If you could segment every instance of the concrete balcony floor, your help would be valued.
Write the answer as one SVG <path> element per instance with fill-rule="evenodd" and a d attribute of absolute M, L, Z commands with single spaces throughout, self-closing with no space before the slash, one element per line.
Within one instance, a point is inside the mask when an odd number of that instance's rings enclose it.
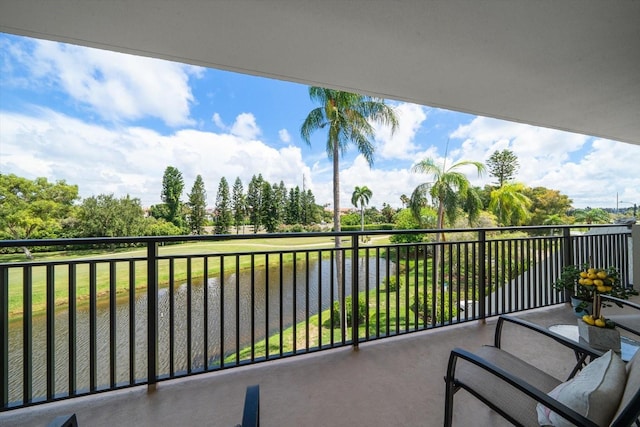
<path fill-rule="evenodd" d="M 456 346 L 471 350 L 492 342 L 497 318 L 491 318 L 484 324 L 478 321 L 361 344 L 358 352 L 348 347 L 181 379 L 161 382 L 152 391 L 143 386 L 0 413 L 0 426 L 46 426 L 56 415 L 76 413 L 80 426 L 234 426 L 241 420 L 246 385 L 260 384 L 261 423 L 263 427 L 280 426 L 435 426 L 443 424 L 445 374 L 450 350 Z M 503 347 L 561 378 L 566 378 L 575 359 L 573 353 L 552 342 L 535 337 L 519 328 L 506 327 L 503 336 Z M 485 408 L 466 392 L 462 391 L 456 395 L 454 424 L 462 426 L 481 425 L 508 425 L 505 421 Z M 575 324 L 576 318 L 567 304 L 529 311 L 516 316 L 547 326 L 554 324 Z"/>

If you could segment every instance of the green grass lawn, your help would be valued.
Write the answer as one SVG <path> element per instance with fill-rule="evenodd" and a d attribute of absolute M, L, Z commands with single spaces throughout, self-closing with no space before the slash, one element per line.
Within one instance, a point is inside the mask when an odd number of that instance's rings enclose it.
<path fill-rule="evenodd" d="M 96 262 L 94 272 L 98 301 L 110 295 L 111 280 L 115 289 L 116 297 L 125 297 L 129 294 L 131 286 L 129 279 L 131 269 L 135 270 L 135 292 L 146 290 L 147 284 L 146 247 L 134 249 L 67 251 L 36 253 L 34 262 L 61 262 L 49 268 L 55 283 L 55 305 L 59 307 L 68 305 L 69 271 L 68 262 L 77 264 L 75 268 L 76 297 L 79 305 L 87 303 L 89 298 L 90 278 L 93 274 L 88 262 L 108 259 L 121 260 L 113 263 L 116 274 L 112 276 L 109 263 Z M 326 237 L 264 238 L 249 240 L 236 240 L 209 242 L 197 242 L 163 246 L 159 247 L 159 256 L 172 256 L 205 254 L 209 255 L 235 253 L 264 252 L 278 250 L 288 251 L 332 248 L 334 243 L 333 238 Z M 11 268 L 9 274 L 9 316 L 13 321 L 23 316 L 23 299 L 26 268 Z M 46 284 L 48 272 L 46 266 L 35 266 L 30 269 L 32 286 L 31 291 L 32 304 L 31 309 L 34 315 L 46 312 Z M 210 260 L 205 273 L 203 257 L 194 259 L 191 266 L 191 278 L 194 283 L 202 282 L 204 278 L 220 273 L 220 257 L 213 256 Z M 174 285 L 186 281 L 188 268 L 186 260 L 174 260 Z M 169 260 L 160 260 L 158 267 L 158 282 L 160 287 L 170 286 Z M 0 263 L 25 262 L 24 255 L 18 254 L 0 255 Z M 236 257 L 225 257 L 224 270 L 230 273 L 236 271 Z M 239 256 L 237 260 L 239 270 L 251 268 L 251 256 Z M 254 266 L 258 268 L 266 267 L 265 256 L 254 256 Z M 388 242 L 388 237 L 378 236 L 370 243 L 383 244 Z M 293 256 L 290 252 L 282 258 L 285 263 L 292 262 Z M 275 265 L 279 260 L 274 257 L 269 263 Z M 351 242 L 347 237 L 343 243 L 346 247 Z M 298 254 L 301 260 L 305 254 Z M 24 264 L 29 267 L 31 261 Z"/>

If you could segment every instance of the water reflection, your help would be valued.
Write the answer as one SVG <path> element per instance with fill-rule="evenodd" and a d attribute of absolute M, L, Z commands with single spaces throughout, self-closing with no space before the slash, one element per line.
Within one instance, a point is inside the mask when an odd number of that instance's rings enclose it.
<path fill-rule="evenodd" d="M 307 262 L 299 260 L 281 268 L 255 269 L 253 274 L 246 272 L 209 278 L 206 284 L 182 284 L 173 290 L 173 322 L 171 322 L 171 301 L 169 289 L 160 289 L 158 296 L 158 371 L 160 375 L 192 369 L 197 370 L 219 362 L 222 353 L 228 355 L 270 336 L 328 308 L 338 297 L 331 260 L 311 259 Z M 115 384 L 127 384 L 131 375 L 138 381 L 146 379 L 147 335 L 147 303 L 146 292 L 135 297 L 132 324 L 128 297 L 117 301 L 114 320 L 110 321 L 109 301 L 99 301 L 95 322 L 97 358 L 95 368 L 97 389 L 110 387 L 110 324 L 115 326 Z M 76 353 L 75 386 L 80 393 L 90 388 L 90 330 L 92 326 L 88 306 L 77 309 L 75 332 Z M 69 312 L 65 308 L 55 311 L 55 395 L 66 395 L 69 388 Z M 46 394 L 46 316 L 37 316 L 32 321 L 32 394 L 35 402 Z M 9 326 L 9 401 L 23 401 L 25 380 L 23 370 L 23 322 L 11 322 Z M 388 274 L 386 260 L 359 258 L 359 290 L 374 289 Z M 351 293 L 351 261 L 345 259 L 346 295 Z M 134 373 L 129 368 L 130 349 L 133 349 Z M 173 328 L 173 367 L 170 359 L 172 324 Z M 187 341 L 190 337 L 191 345 L 189 358 Z M 205 312 L 207 325 L 205 341 Z M 393 274 L 392 263 L 388 273 Z M 208 352 L 205 360 L 205 344 Z"/>

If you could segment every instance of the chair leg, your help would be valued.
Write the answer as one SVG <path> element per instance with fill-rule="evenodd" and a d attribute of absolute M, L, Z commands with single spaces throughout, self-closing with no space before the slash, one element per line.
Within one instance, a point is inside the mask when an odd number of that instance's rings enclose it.
<path fill-rule="evenodd" d="M 453 409 L 454 387 L 450 378 L 447 378 L 446 381 L 445 405 L 444 422 L 444 427 L 451 427 L 452 425 Z"/>
<path fill-rule="evenodd" d="M 453 351 L 450 355 L 445 382 L 446 385 L 445 396 L 444 427 L 452 427 L 453 411 L 453 403 L 454 395 L 458 388 L 455 384 L 454 374 L 457 358 Z"/>

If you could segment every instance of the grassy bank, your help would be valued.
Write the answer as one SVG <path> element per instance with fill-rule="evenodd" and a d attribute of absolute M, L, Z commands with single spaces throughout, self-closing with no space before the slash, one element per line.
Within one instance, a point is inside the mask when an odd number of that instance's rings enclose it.
<path fill-rule="evenodd" d="M 125 298 L 129 293 L 132 285 L 129 280 L 133 268 L 136 293 L 143 292 L 147 286 L 146 247 L 127 250 L 107 251 L 71 251 L 36 254 L 35 262 L 45 262 L 60 263 L 53 267 L 52 274 L 55 281 L 55 306 L 61 308 L 67 307 L 69 300 L 69 266 L 65 263 L 75 263 L 75 290 L 78 305 L 88 304 L 91 275 L 95 274 L 96 292 L 99 301 L 108 299 L 112 282 L 117 298 Z M 159 256 L 176 256 L 208 254 L 219 254 L 282 250 L 288 251 L 329 248 L 333 247 L 333 238 L 327 237 L 259 239 L 242 241 L 236 240 L 213 242 L 200 242 L 163 246 L 159 248 Z M 23 316 L 24 269 L 11 269 L 9 276 L 9 316 L 11 320 L 18 320 Z M 47 266 L 36 266 L 31 269 L 31 282 L 32 314 L 37 315 L 46 313 L 46 294 Z M 218 257 L 211 259 L 206 269 L 202 258 L 194 259 L 191 263 L 191 279 L 193 283 L 201 283 L 204 278 L 220 274 L 221 266 Z M 240 256 L 236 267 L 236 257 L 226 257 L 223 267 L 225 274 L 235 273 L 237 267 L 241 271 L 251 268 L 251 256 Z M 189 268 L 186 260 L 176 259 L 174 263 L 174 286 L 186 282 Z M 170 269 L 168 260 L 160 260 L 158 267 L 158 283 L 161 288 L 170 285 Z M 124 261 L 114 263 L 113 276 L 108 263 L 97 263 L 93 274 L 87 261 L 111 259 Z M 0 256 L 0 263 L 24 262 L 24 257 L 13 254 Z M 253 265 L 258 268 L 267 268 L 265 256 L 254 256 Z M 293 255 L 289 253 L 283 256 L 284 263 L 292 263 Z M 386 237 L 376 238 L 376 243 L 386 243 Z M 276 266 L 279 260 L 274 257 L 269 263 Z"/>

